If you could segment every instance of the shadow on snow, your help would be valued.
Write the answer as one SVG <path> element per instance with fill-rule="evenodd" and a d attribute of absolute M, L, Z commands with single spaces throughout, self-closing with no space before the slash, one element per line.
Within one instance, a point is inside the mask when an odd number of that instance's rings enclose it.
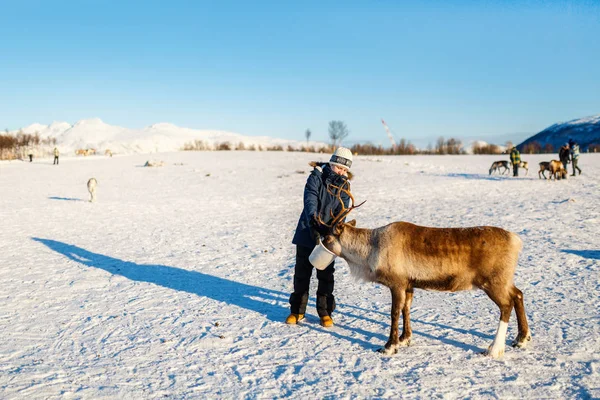
<path fill-rule="evenodd" d="M 442 175 L 453 178 L 460 178 L 470 180 L 486 180 L 493 181 L 514 180 L 530 180 L 530 178 L 524 177 L 514 177 L 510 175 L 494 175 L 480 174 L 458 173 L 450 173 L 448 174 Z"/>
<path fill-rule="evenodd" d="M 270 321 L 282 322 L 288 312 L 288 308 L 277 304 L 283 299 L 287 299 L 290 294 L 282 292 L 250 285 L 202 273 L 164 265 L 138 264 L 91 252 L 76 246 L 53 240 L 38 238 L 31 238 L 35 241 L 43 244 L 52 250 L 78 263 L 91 267 L 101 269 L 111 274 L 122 276 L 133 281 L 145 282 L 180 291 L 206 297 L 262 314 Z M 309 325 L 304 326 L 371 349 L 380 347 L 369 342 L 353 337 L 349 337 L 330 329 L 325 329 L 317 325 Z M 413 330 L 413 334 L 425 337 L 466 350 L 479 351 L 476 347 L 440 336 L 435 336 Z M 387 335 L 376 334 L 362 329 L 338 324 L 337 326 L 367 337 L 377 338 L 387 342 Z M 364 315 L 358 315 L 341 311 L 338 313 L 352 318 L 363 319 L 389 328 L 389 315 L 385 314 L 385 318 L 380 321 L 369 318 Z M 441 328 L 452 329 L 461 333 L 465 333 L 484 338 L 490 338 L 476 332 L 453 328 L 448 326 L 414 320 L 411 321 Z M 339 304 L 340 308 L 346 307 L 369 313 L 379 314 L 379 312 L 349 305 Z"/>
<path fill-rule="evenodd" d="M 581 257 L 591 259 L 600 260 L 600 250 L 569 250 L 563 249 L 565 250 L 561 250 L 563 253 L 567 253 L 577 255 Z"/>
<path fill-rule="evenodd" d="M 53 200 L 72 201 L 85 201 L 83 200 L 78 198 L 60 197 L 54 196 L 52 196 L 50 197 L 47 198 Z"/>

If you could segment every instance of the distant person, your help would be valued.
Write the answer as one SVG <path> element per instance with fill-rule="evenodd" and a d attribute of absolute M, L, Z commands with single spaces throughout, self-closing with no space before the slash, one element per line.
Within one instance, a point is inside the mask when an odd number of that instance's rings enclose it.
<path fill-rule="evenodd" d="M 341 187 L 347 183 L 348 175 L 352 162 L 352 152 L 346 148 L 339 147 L 331 157 L 329 163 L 322 166 L 316 166 L 308 178 L 304 188 L 303 202 L 304 207 L 298 222 L 296 230 L 292 243 L 296 245 L 296 261 L 293 282 L 294 290 L 290 297 L 290 314 L 286 320 L 286 324 L 296 324 L 303 319 L 306 311 L 309 294 L 309 288 L 313 267 L 308 258 L 317 244 L 318 233 L 314 231 L 312 220 L 315 216 L 321 217 L 326 224 L 331 223 L 333 219 L 331 213 L 338 214 L 342 207 L 338 196 L 329 192 L 328 187 L 330 185 Z M 317 270 L 318 285 L 316 306 L 322 327 L 330 327 L 334 324 L 331 315 L 335 308 L 335 302 L 333 294 L 334 284 L 334 261 L 323 270 Z M 349 197 L 344 194 L 340 196 L 346 208 L 349 204 Z"/>
<path fill-rule="evenodd" d="M 565 143 L 559 150 L 559 159 L 563 165 L 563 166 L 566 172 L 567 169 L 567 165 L 570 161 L 569 162 L 570 156 L 569 143 Z"/>
<path fill-rule="evenodd" d="M 510 153 L 510 155 L 511 162 L 513 169 L 513 175 L 514 177 L 518 177 L 518 172 L 519 166 L 521 162 L 520 155 L 520 153 L 514 145 Z"/>
<path fill-rule="evenodd" d="M 28 154 L 28 156 L 31 163 L 33 160 L 33 154 L 29 153 L 31 154 Z"/>
<path fill-rule="evenodd" d="M 53 165 L 58 165 L 59 163 L 59 151 L 57 147 L 55 147 L 54 150 L 54 160 Z"/>
<path fill-rule="evenodd" d="M 571 143 L 570 141 L 570 151 L 573 170 L 573 172 L 572 176 L 576 176 L 576 170 L 579 171 L 579 175 L 581 175 L 581 170 L 578 166 L 578 161 L 580 154 L 580 150 L 579 146 L 576 142 L 572 141 Z"/>

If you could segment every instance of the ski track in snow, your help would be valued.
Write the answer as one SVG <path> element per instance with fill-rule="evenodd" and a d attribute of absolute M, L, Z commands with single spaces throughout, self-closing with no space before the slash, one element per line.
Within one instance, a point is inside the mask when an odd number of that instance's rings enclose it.
<path fill-rule="evenodd" d="M 526 310 L 534 340 L 526 351 L 507 346 L 517 333 L 514 312 L 509 323 L 506 355 L 497 361 L 480 355 L 493 341 L 499 315 L 497 307 L 480 291 L 449 293 L 416 291 L 412 309 L 413 342 L 394 356 L 383 356 L 374 351 L 385 344 L 389 330 L 390 294 L 386 287 L 354 281 L 344 261 L 337 261 L 335 328 L 320 328 L 315 309 L 316 275 L 313 279 L 307 320 L 297 326 L 284 325 L 293 278 L 294 250 L 291 240 L 302 205 L 302 193 L 311 160 L 326 161 L 327 155 L 277 152 L 180 152 L 151 155 L 166 162 L 162 168 L 141 168 L 149 155 L 78 158 L 62 157 L 58 168 L 47 158 L 32 163 L 0 161 L 0 333 L 0 397 L 5 399 L 112 398 L 478 398 L 600 398 L 600 315 L 598 307 L 600 251 L 600 155 L 582 154 L 580 164 L 585 175 L 556 183 L 537 179 L 537 163 L 552 157 L 523 155 L 531 166 L 528 176 L 517 178 L 486 174 L 492 161 L 506 156 L 355 157 L 353 189 L 357 201 L 369 200 L 351 215 L 362 227 L 375 227 L 399 220 L 430 226 L 495 225 L 518 233 L 524 241 L 515 283 L 524 293 Z M 98 203 L 89 203 L 86 182 L 91 177 L 98 179 Z"/>

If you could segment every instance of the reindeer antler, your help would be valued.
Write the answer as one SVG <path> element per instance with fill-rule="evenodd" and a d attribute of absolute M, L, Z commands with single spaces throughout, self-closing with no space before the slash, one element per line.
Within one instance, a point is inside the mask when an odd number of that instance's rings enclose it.
<path fill-rule="evenodd" d="M 334 212 L 330 210 L 332 220 L 331 224 L 325 224 L 319 216 L 317 216 L 317 221 L 321 224 L 332 229 L 340 222 L 354 209 L 359 207 L 364 204 L 366 200 L 359 204 L 355 206 L 355 201 L 353 196 L 349 189 L 350 184 L 347 180 L 341 186 L 337 186 L 332 184 L 327 184 L 327 191 L 332 195 L 337 197 L 341 205 L 341 211 L 337 216 L 332 213 Z M 341 193 L 346 193 L 351 201 L 351 207 L 346 207 L 341 197 Z"/>

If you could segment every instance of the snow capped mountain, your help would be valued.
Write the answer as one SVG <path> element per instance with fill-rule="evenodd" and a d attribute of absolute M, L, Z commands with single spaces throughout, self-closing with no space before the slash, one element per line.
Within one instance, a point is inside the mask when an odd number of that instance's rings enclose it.
<path fill-rule="evenodd" d="M 109 149 L 114 153 L 124 154 L 178 151 L 182 149 L 186 143 L 192 143 L 196 141 L 202 141 L 207 148 L 212 148 L 221 143 L 229 142 L 234 149 L 240 143 L 247 147 L 254 145 L 255 146 L 269 147 L 276 146 L 300 148 L 306 142 L 273 138 L 264 136 L 254 137 L 231 132 L 215 130 L 202 130 L 180 127 L 170 123 L 156 123 L 142 129 L 131 129 L 108 124 L 97 118 L 79 120 L 74 126 L 66 122 L 54 122 L 48 125 L 36 123 L 21 129 L 25 133 L 33 134 L 37 133 L 43 138 L 52 137 L 57 139 L 57 145 L 62 153 L 69 153 L 79 149 L 94 148 L 99 151 Z M 316 142 L 309 143 L 317 147 L 326 146 L 326 143 Z"/>
<path fill-rule="evenodd" d="M 538 141 L 542 148 L 548 144 L 552 145 L 556 150 L 565 143 L 572 139 L 580 144 L 581 149 L 584 150 L 591 144 L 600 144 L 600 114 L 594 116 L 577 119 L 566 122 L 555 124 L 547 128 L 518 145 L 518 149 L 522 150 L 525 145 Z"/>

